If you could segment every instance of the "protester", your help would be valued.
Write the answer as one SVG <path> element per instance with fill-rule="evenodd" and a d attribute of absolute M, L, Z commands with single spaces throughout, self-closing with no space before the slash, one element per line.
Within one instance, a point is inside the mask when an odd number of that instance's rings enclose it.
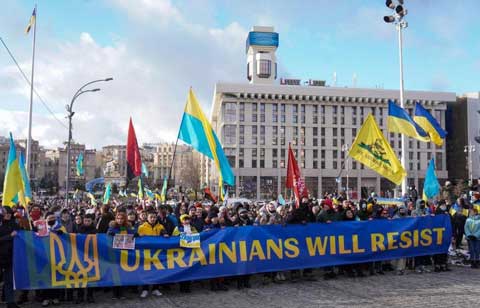
<path fill-rule="evenodd" d="M 19 227 L 12 218 L 13 212 L 11 208 L 7 206 L 3 207 L 0 207 L 0 273 L 3 277 L 4 282 L 2 294 L 4 294 L 7 305 L 7 308 L 13 308 L 18 307 L 15 302 L 15 296 L 13 286 L 13 273 L 12 269 L 13 253 L 13 239 L 17 234 Z"/>
<path fill-rule="evenodd" d="M 147 213 L 147 221 L 142 224 L 138 229 L 138 234 L 141 236 L 160 236 L 169 237 L 163 225 L 157 221 L 157 213 L 153 210 Z M 157 285 L 147 286 L 149 285 L 143 285 L 140 297 L 143 298 L 147 298 L 149 291 L 149 287 L 153 288 L 152 289 L 152 294 L 158 297 L 163 295 L 159 290 L 159 286 Z"/>
<path fill-rule="evenodd" d="M 115 217 L 115 220 L 110 222 L 109 227 L 107 234 L 111 236 L 115 236 L 117 234 L 135 234 L 135 230 L 131 224 L 127 219 L 127 216 L 125 212 L 118 211 Z M 115 299 L 125 300 L 126 298 L 123 293 L 124 293 L 123 287 L 116 286 L 118 287 L 113 287 L 113 294 L 112 299 L 117 300 Z"/>
<path fill-rule="evenodd" d="M 470 217 L 466 220 L 465 227 L 465 235 L 467 238 L 469 250 L 471 266 L 473 268 L 479 268 L 480 264 L 480 216 L 478 210 L 475 208 L 470 210 Z"/>

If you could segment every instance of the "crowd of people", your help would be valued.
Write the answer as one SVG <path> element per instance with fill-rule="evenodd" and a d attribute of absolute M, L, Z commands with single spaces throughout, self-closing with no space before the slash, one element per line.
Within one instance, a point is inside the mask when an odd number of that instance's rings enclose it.
<path fill-rule="evenodd" d="M 304 198 L 300 201 L 298 208 L 294 203 L 271 201 L 265 204 L 248 202 L 235 202 L 229 205 L 184 200 L 171 204 L 162 204 L 157 201 L 148 201 L 117 200 L 98 206 L 81 201 L 71 202 L 66 208 L 62 199 L 34 200 L 26 210 L 23 206 L 5 207 L 0 212 L 0 262 L 3 284 L 2 300 L 10 307 L 16 307 L 13 286 L 12 261 L 13 239 L 19 230 L 35 230 L 35 222 L 44 218 L 49 232 L 90 234 L 103 233 L 110 235 L 126 233 L 138 236 L 161 236 L 165 237 L 178 236 L 183 232 L 189 233 L 206 232 L 211 229 L 237 227 L 250 225 L 323 223 L 327 224 L 339 221 L 358 221 L 382 219 L 402 219 L 430 215 L 447 215 L 451 218 L 453 234 L 452 241 L 453 248 L 461 248 L 467 238 L 471 267 L 477 269 L 480 265 L 480 192 L 473 193 L 471 198 L 465 197 L 456 198 L 446 190 L 437 201 L 431 203 L 411 196 L 403 205 L 382 205 L 377 202 L 376 196 L 373 192 L 371 197 L 354 202 L 346 198 L 344 194 L 325 194 L 322 199 Z M 392 271 L 401 276 L 408 270 L 414 271 L 420 274 L 431 271 L 437 272 L 450 271 L 447 254 L 431 255 L 362 264 L 354 264 L 323 268 L 323 279 L 333 279 L 340 275 L 348 277 L 364 277 L 368 275 L 384 275 L 386 271 Z M 94 302 L 94 288 L 66 290 L 55 289 L 39 290 L 35 292 L 35 298 L 41 302 L 43 307 L 60 304 L 61 301 Z M 300 279 L 316 280 L 312 269 L 260 274 L 262 283 L 283 283 L 288 280 L 294 282 Z M 232 287 L 240 288 L 251 288 L 251 275 L 244 275 L 235 277 L 209 279 L 209 286 L 212 291 L 225 291 Z M 134 288 L 140 298 L 144 298 L 150 295 L 161 296 L 163 291 L 172 289 L 172 285 L 153 285 Z M 112 299 L 125 299 L 126 287 L 114 287 L 96 292 L 112 292 Z M 29 291 L 19 291 L 17 295 L 19 304 L 26 302 L 29 298 Z M 192 282 L 183 282 L 179 284 L 180 292 L 191 292 Z"/>

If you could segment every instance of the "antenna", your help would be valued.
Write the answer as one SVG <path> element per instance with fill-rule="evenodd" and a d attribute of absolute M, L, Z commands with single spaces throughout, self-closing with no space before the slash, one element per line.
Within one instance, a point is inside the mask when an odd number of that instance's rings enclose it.
<path fill-rule="evenodd" d="M 333 86 L 336 87 L 337 85 L 337 73 L 335 72 L 333 72 Z"/>
<path fill-rule="evenodd" d="M 352 87 L 355 88 L 357 87 L 357 74 L 355 73 L 353 73 L 353 83 Z"/>

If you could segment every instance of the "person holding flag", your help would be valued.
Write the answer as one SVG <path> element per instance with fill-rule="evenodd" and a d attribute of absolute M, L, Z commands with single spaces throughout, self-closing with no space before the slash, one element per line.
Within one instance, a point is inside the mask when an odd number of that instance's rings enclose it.
<path fill-rule="evenodd" d="M 12 269 L 13 259 L 13 240 L 20 228 L 12 217 L 13 212 L 11 207 L 5 206 L 0 208 L 0 273 L 2 273 L 4 282 L 3 289 L 5 300 L 7 304 L 7 308 L 14 308 L 18 307 L 15 302 L 15 295 L 13 287 L 13 273 Z"/>

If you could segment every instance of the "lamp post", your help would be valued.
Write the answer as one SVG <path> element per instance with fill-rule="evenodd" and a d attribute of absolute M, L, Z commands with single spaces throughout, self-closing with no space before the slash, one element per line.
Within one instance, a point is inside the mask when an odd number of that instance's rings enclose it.
<path fill-rule="evenodd" d="M 399 53 L 400 82 L 400 104 L 401 108 L 405 108 L 404 97 L 404 90 L 403 67 L 403 48 L 402 29 L 407 28 L 409 24 L 403 19 L 407 13 L 407 11 L 404 7 L 404 0 L 398 0 L 398 5 L 392 0 L 386 0 L 386 6 L 393 10 L 393 14 L 388 16 L 384 16 L 384 21 L 387 23 L 391 23 L 395 24 L 398 33 Z M 402 166 L 406 166 L 406 137 L 403 133 L 401 136 L 401 162 Z M 402 192 L 402 196 L 407 193 L 407 178 L 404 178 L 401 186 Z"/>
<path fill-rule="evenodd" d="M 81 95 L 88 92 L 95 92 L 100 91 L 100 88 L 89 89 L 87 90 L 82 90 L 88 85 L 99 82 L 108 82 L 114 79 L 110 77 L 110 78 L 95 80 L 87 83 L 80 87 L 74 95 L 70 103 L 70 105 L 66 105 L 66 109 L 68 113 L 67 116 L 69 120 L 69 132 L 67 144 L 67 148 L 66 179 L 65 206 L 68 207 L 68 199 L 70 172 L 70 153 L 71 149 L 72 129 L 72 119 L 75 113 L 73 110 L 73 105 L 76 99 Z"/>
<path fill-rule="evenodd" d="M 469 185 L 472 185 L 473 183 L 473 172 L 472 167 L 473 169 L 472 156 L 472 152 L 473 154 L 476 150 L 475 145 L 472 145 L 470 142 L 469 145 L 464 146 L 464 152 L 467 153 L 468 171 L 469 181 Z"/>
<path fill-rule="evenodd" d="M 347 144 L 343 144 L 341 148 L 341 149 L 344 154 L 344 163 L 346 170 L 346 192 L 347 200 L 349 200 L 349 160 L 347 154 L 349 150 L 349 145 Z"/>

